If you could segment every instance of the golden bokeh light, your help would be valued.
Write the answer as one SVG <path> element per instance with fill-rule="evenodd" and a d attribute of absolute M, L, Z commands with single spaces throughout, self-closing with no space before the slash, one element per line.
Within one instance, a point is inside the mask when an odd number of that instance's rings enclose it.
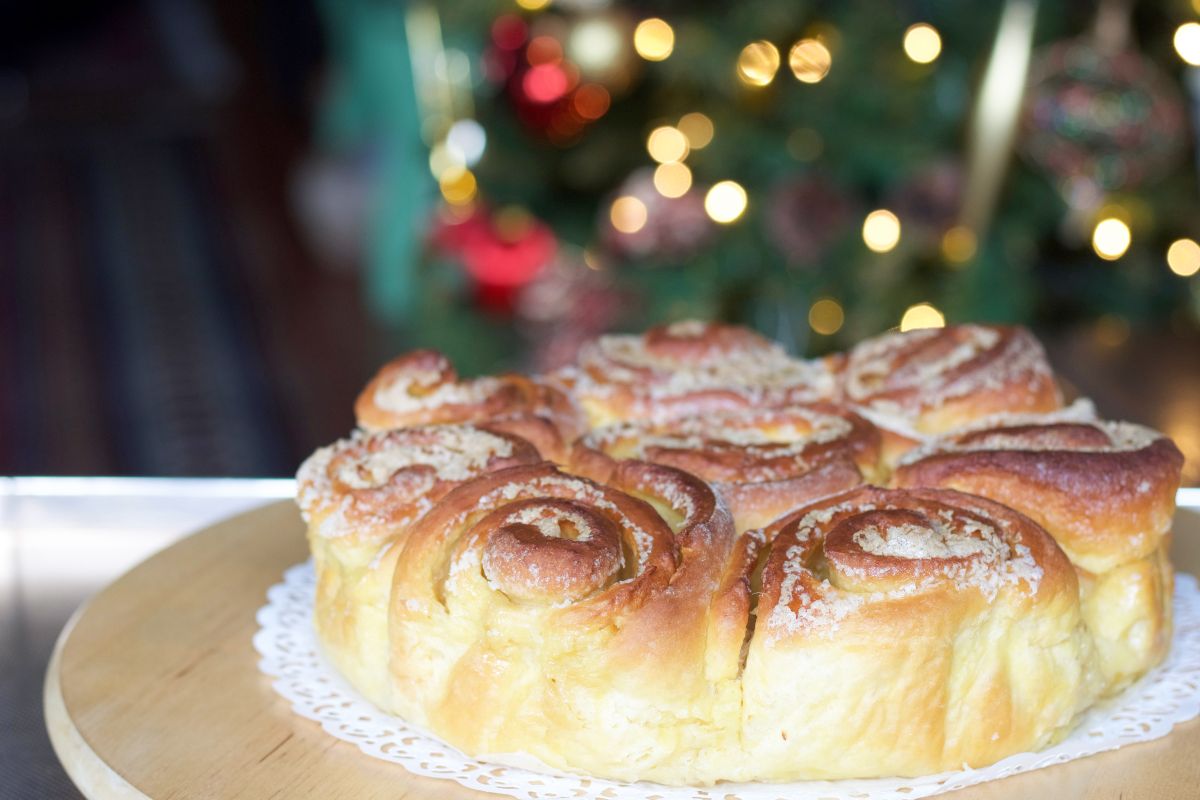
<path fill-rule="evenodd" d="M 770 84 L 774 78 L 780 66 L 780 55 L 778 49 L 771 43 L 765 40 L 759 40 L 746 45 L 739 54 L 736 64 L 737 75 L 743 83 L 750 86 L 761 87 Z"/>
<path fill-rule="evenodd" d="M 829 72 L 832 62 L 832 54 L 825 44 L 816 39 L 808 38 L 795 42 L 789 53 L 789 66 L 795 77 L 802 82 L 812 84 L 820 82 Z"/>
<path fill-rule="evenodd" d="M 975 254 L 977 250 L 977 239 L 975 233 L 968 227 L 961 225 L 957 225 L 948 229 L 944 234 L 941 241 L 941 247 L 944 258 L 951 263 L 960 264 L 970 260 Z"/>
<path fill-rule="evenodd" d="M 473 201 L 477 193 L 477 184 L 475 176 L 469 169 L 460 166 L 447 169 L 439 177 L 439 188 L 444 199 L 452 205 L 464 205 Z"/>
<path fill-rule="evenodd" d="M 678 162 L 667 162 L 659 165 L 655 170 L 653 180 L 655 188 L 659 193 L 668 198 L 677 198 L 685 195 L 692 185 L 692 174 L 690 170 L 685 164 Z"/>
<path fill-rule="evenodd" d="M 429 166 L 434 178 L 440 182 L 442 176 L 453 170 L 462 170 L 466 165 L 465 160 L 460 152 L 448 147 L 444 142 L 439 142 L 430 149 Z"/>
<path fill-rule="evenodd" d="M 516 0 L 516 4 L 521 8 L 530 11 L 535 11 L 542 10 L 550 4 L 551 0 Z"/>
<path fill-rule="evenodd" d="M 675 36 L 673 29 L 666 21 L 659 18 L 649 18 L 639 23 L 635 29 L 633 39 L 635 51 L 645 60 L 657 62 L 662 61 L 669 57 L 674 50 Z"/>
<path fill-rule="evenodd" d="M 905 33 L 903 41 L 903 47 L 906 55 L 913 61 L 919 64 L 928 64 L 937 59 L 942 49 L 942 41 L 939 33 L 931 24 L 921 22 L 910 26 Z"/>
<path fill-rule="evenodd" d="M 1103 314 L 1097 319 L 1093 331 L 1093 335 L 1097 343 L 1103 347 L 1112 348 L 1118 347 L 1128 340 L 1131 331 L 1129 322 L 1122 317 L 1112 314 Z"/>
<path fill-rule="evenodd" d="M 945 317 L 941 312 L 929 303 L 920 303 L 909 307 L 904 313 L 900 323 L 901 332 L 929 328 L 940 328 L 945 326 Z"/>
<path fill-rule="evenodd" d="M 810 327 L 820 335 L 831 335 L 840 330 L 844 323 L 844 312 L 842 306 L 835 300 L 831 298 L 820 298 L 811 307 L 808 316 Z"/>
<path fill-rule="evenodd" d="M 710 118 L 701 112 L 693 112 L 683 115 L 680 119 L 678 125 L 679 130 L 685 135 L 691 149 L 702 149 L 710 143 L 714 134 L 714 127 Z"/>
<path fill-rule="evenodd" d="M 665 163 L 683 160 L 687 156 L 689 149 L 689 140 L 680 129 L 670 126 L 661 126 L 652 131 L 647 140 L 647 149 L 652 159 L 660 163 Z"/>
<path fill-rule="evenodd" d="M 638 198 L 631 196 L 622 196 L 613 201 L 610 211 L 610 220 L 614 228 L 621 233 L 630 234 L 638 232 L 645 226 L 648 214 L 645 204 Z"/>
<path fill-rule="evenodd" d="M 1173 273 L 1182 277 L 1189 277 L 1200 272 L 1200 244 L 1191 239 L 1185 238 L 1174 241 L 1169 247 L 1166 257 L 1169 268 Z"/>
<path fill-rule="evenodd" d="M 821 135 L 812 128 L 798 128 L 789 133 L 786 142 L 786 147 L 790 155 L 797 160 L 803 162 L 812 161 L 819 157 L 823 151 L 824 145 Z"/>
<path fill-rule="evenodd" d="M 886 209 L 878 209 L 869 213 L 865 219 L 862 228 L 862 236 L 865 243 L 870 250 L 879 253 L 885 253 L 894 249 L 899 242 L 901 234 L 901 226 L 900 221 L 894 213 Z"/>
<path fill-rule="evenodd" d="M 1200 66 L 1200 23 L 1194 22 L 1188 22 L 1179 26 L 1174 35 L 1174 46 L 1179 56 L 1188 64 L 1194 66 Z"/>
<path fill-rule="evenodd" d="M 1114 217 L 1107 217 L 1099 221 L 1094 228 L 1092 239 L 1092 246 L 1097 255 L 1106 260 L 1116 260 L 1125 254 L 1131 243 L 1131 232 L 1129 226 L 1123 221 Z"/>
<path fill-rule="evenodd" d="M 726 180 L 717 183 L 710 188 L 706 195 L 704 204 L 706 212 L 710 218 L 719 223 L 726 224 L 732 223 L 742 216 L 747 206 L 747 195 L 745 189 L 737 183 L 731 180 Z"/>

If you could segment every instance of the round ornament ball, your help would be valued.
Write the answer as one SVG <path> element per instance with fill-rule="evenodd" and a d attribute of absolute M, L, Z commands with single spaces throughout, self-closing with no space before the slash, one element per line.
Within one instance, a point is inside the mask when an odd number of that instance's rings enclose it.
<path fill-rule="evenodd" d="M 1052 44 L 1035 57 L 1023 112 L 1021 150 L 1027 159 L 1062 184 L 1088 181 L 1104 192 L 1127 190 L 1164 174 L 1180 156 L 1185 136 L 1185 107 L 1177 86 L 1152 62 L 1131 48 L 1114 54 L 1103 52 L 1089 40 L 1081 39 Z"/>

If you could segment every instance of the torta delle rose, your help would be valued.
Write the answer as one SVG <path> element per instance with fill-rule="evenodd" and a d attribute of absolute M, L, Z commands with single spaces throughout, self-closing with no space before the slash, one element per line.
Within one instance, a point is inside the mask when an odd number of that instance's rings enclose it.
<path fill-rule="evenodd" d="M 1040 344 L 1023 328 L 977 325 L 881 335 L 844 354 L 808 362 L 743 327 L 691 321 L 596 340 L 581 351 L 576 364 L 549 375 L 460 379 L 443 355 L 419 350 L 387 364 L 357 399 L 358 432 L 313 454 L 299 470 L 298 489 L 317 575 L 315 626 L 330 661 L 371 702 L 478 758 L 617 779 L 680 784 L 919 775 L 986 764 L 1060 740 L 1092 703 L 1127 686 L 1162 660 L 1170 646 L 1173 575 L 1167 554 L 1182 457 L 1170 440 L 1139 425 L 1099 420 L 1088 403 L 1066 407 Z"/>

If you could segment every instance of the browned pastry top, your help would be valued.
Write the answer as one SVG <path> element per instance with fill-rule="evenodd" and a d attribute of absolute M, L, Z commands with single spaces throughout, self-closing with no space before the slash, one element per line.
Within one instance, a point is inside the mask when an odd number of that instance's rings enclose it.
<path fill-rule="evenodd" d="M 917 431 L 936 433 L 986 416 L 1003 413 L 1046 412 L 1061 407 L 1061 397 L 1040 343 L 1024 328 L 987 325 L 955 325 L 942 328 L 890 333 L 864 341 L 849 351 L 839 378 L 843 399 L 868 411 L 909 422 Z"/>
<path fill-rule="evenodd" d="M 1170 440 L 1147 428 L 1124 422 L 1091 421 L 1081 422 L 1028 423 L 977 428 L 935 439 L 903 457 L 893 479 L 900 486 L 946 486 L 984 495 L 1021 510 L 1044 525 L 1075 560 L 1092 569 L 1107 568 L 1154 551 L 1169 524 L 1184 456 Z"/>
<path fill-rule="evenodd" d="M 565 440 L 569 442 L 582 433 L 583 423 L 580 412 L 569 398 L 558 389 L 522 375 L 506 374 L 462 380 L 444 354 L 429 350 L 417 350 L 399 357 L 383 366 L 358 396 L 355 406 L 356 419 L 361 427 L 368 430 L 394 429 L 416 425 L 470 422 L 490 422 L 530 440 L 549 458 L 560 458 Z"/>

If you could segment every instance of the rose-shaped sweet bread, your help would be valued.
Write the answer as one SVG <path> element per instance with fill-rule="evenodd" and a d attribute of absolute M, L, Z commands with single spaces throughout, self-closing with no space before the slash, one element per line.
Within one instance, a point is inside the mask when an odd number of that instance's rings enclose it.
<path fill-rule="evenodd" d="M 744 408 L 661 421 L 633 421 L 605 426 L 586 435 L 575 444 L 571 465 L 576 472 L 604 479 L 621 459 L 638 459 L 677 467 L 706 480 L 729 504 L 739 531 L 763 526 L 798 506 L 878 478 L 880 455 L 879 431 L 859 415 L 828 402 L 768 408 Z"/>
<path fill-rule="evenodd" d="M 521 375 L 509 374 L 462 380 L 444 355 L 431 350 L 417 350 L 399 357 L 383 366 L 362 391 L 356 401 L 355 412 L 359 426 L 367 430 L 388 430 L 426 424 L 483 422 L 531 441 L 546 458 L 561 461 L 565 454 L 564 447 L 582 433 L 584 423 L 580 411 L 566 395 L 554 387 Z"/>
<path fill-rule="evenodd" d="M 919 775 L 991 763 L 1013 753 L 1037 749 L 1061 736 L 1097 693 L 1091 642 L 1080 617 L 1075 571 L 1051 537 L 1032 520 L 992 501 L 948 490 L 893 490 L 865 487 L 801 508 L 764 530 L 745 535 L 742 561 L 746 582 L 762 582 L 743 675 L 743 730 L 746 770 L 730 777 L 792 779 Z"/>
<path fill-rule="evenodd" d="M 896 485 L 948 487 L 995 499 L 1039 522 L 1058 542 L 1079 572 L 1084 618 L 1096 639 L 1101 666 L 1111 692 L 1128 684 L 1161 660 L 1170 645 L 1173 574 L 1168 558 L 1169 536 L 1184 457 L 1170 440 L 1143 426 L 1118 422 L 1031 422 L 972 429 L 939 438 L 905 455 L 893 476 Z"/>
<path fill-rule="evenodd" d="M 532 444 L 504 432 L 466 425 L 440 425 L 366 434 L 360 433 L 315 452 L 299 469 L 297 501 L 306 520 L 318 584 L 314 617 L 319 638 L 339 670 L 367 692 L 378 692 L 386 679 L 387 649 L 387 600 L 398 547 L 411 525 L 454 487 L 478 475 L 516 465 L 540 463 L 541 458 Z"/>
<path fill-rule="evenodd" d="M 903 332 L 892 332 L 861 342 L 846 355 L 839 376 L 840 395 L 885 432 L 885 456 L 895 457 L 928 435 L 947 431 L 997 414 L 1050 412 L 1061 407 L 1063 401 L 1041 345 L 1026 329 L 1015 327 L 967 324 Z"/>
<path fill-rule="evenodd" d="M 775 405 L 831 398 L 834 390 L 832 374 L 824 362 L 793 359 L 778 345 L 745 328 L 725 324 L 690 321 L 652 328 L 643 335 L 606 335 L 584 346 L 575 365 L 552 376 L 582 405 L 592 427 L 633 419 L 658 419 L 757 405 Z"/>
<path fill-rule="evenodd" d="M 468 753 L 504 760 L 533 758 L 552 767 L 616 778 L 642 778 L 678 783 L 711 778 L 728 763 L 701 764 L 700 753 L 735 753 L 738 728 L 714 720 L 735 720 L 740 699 L 735 673 L 711 680 L 707 668 L 712 648 L 732 648 L 734 664 L 742 639 L 709 635 L 717 628 L 712 603 L 735 537 L 730 516 L 703 481 L 668 467 L 631 461 L 618 464 L 606 485 L 561 472 L 549 464 L 517 467 L 483 476 L 451 492 L 411 530 L 396 570 L 391 613 L 391 695 L 378 701 Z"/>

